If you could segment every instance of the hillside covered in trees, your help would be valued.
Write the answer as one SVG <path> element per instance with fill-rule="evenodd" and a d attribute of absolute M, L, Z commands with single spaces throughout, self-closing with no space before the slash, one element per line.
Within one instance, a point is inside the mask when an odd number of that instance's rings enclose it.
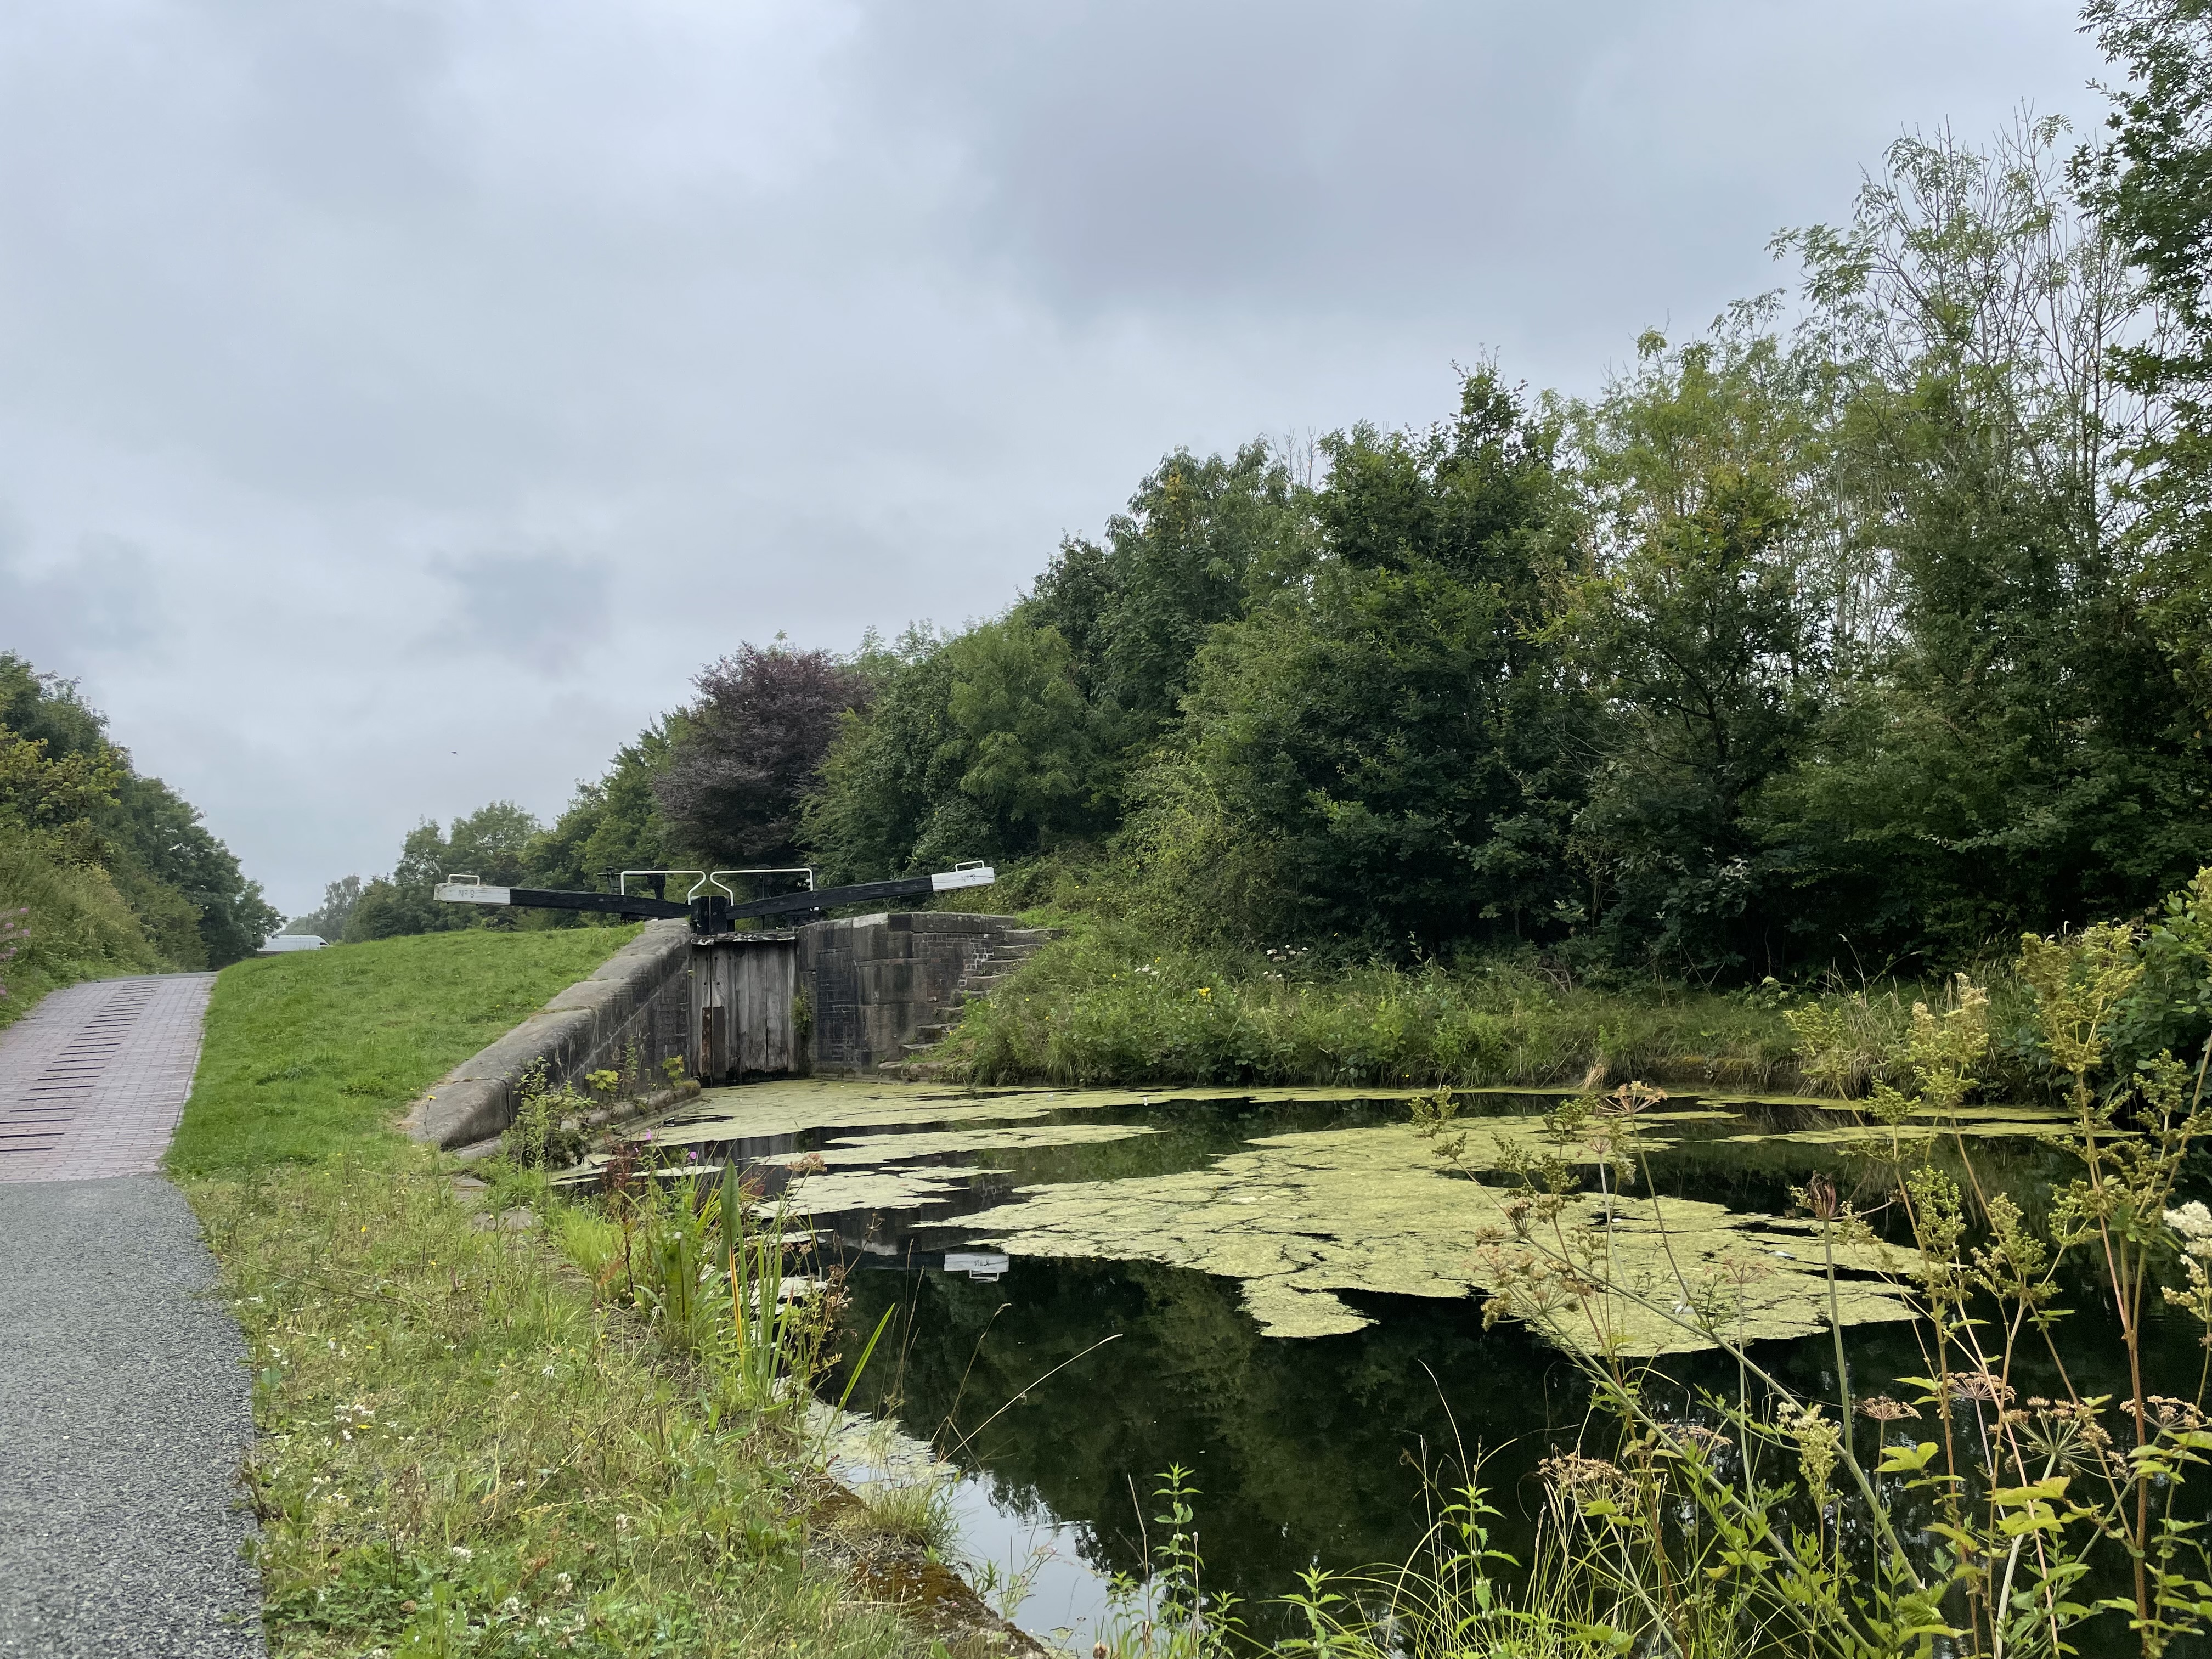
<path fill-rule="evenodd" d="M 139 774 L 127 750 L 111 741 L 104 716 L 84 702 L 73 686 L 11 653 L 0 653 L 0 912 L 11 919 L 13 957 L 0 971 L 8 993 L 0 1002 L 0 1024 L 21 1012 L 47 988 L 103 974 L 216 968 L 250 954 L 282 919 L 243 875 L 234 855 L 200 823 L 200 812 L 159 779 Z"/>
<path fill-rule="evenodd" d="M 2204 549 L 2212 316 L 2205 311 L 2208 73 L 2202 25 L 2151 7 L 2104 17 L 2106 44 L 2130 78 L 2112 134 L 2097 143 L 2031 119 L 1978 149 L 1944 136 L 1900 138 L 1842 221 L 1777 239 L 1795 279 L 1686 339 L 1647 333 L 1601 397 L 1581 401 L 1521 387 L 1495 362 L 1463 374 L 1455 408 L 1419 430 L 1348 427 L 1304 454 L 1257 441 L 1229 455 L 1169 454 L 1097 535 L 1069 538 L 1002 614 L 955 632 L 921 624 L 843 653 L 746 645 L 699 674 L 696 700 L 650 724 L 550 827 L 507 803 L 413 833 L 390 876 L 334 890 L 319 926 L 355 938 L 483 922 L 428 900 L 442 868 L 547 885 L 603 886 L 623 866 L 816 863 L 830 879 L 866 878 L 988 857 L 1006 872 L 995 902 L 1115 912 L 1168 942 L 1223 951 L 1310 946 L 1334 958 L 1533 954 L 1579 973 L 1731 981 L 1948 967 L 2019 933 L 2141 909 L 2212 859 L 2212 606 Z"/>

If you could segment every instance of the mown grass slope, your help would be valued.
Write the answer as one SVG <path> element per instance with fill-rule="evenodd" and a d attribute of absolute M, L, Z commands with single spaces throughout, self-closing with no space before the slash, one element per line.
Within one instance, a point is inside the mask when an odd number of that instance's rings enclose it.
<path fill-rule="evenodd" d="M 588 974 L 637 933 L 635 927 L 521 932 L 471 931 L 404 937 L 239 963 L 223 970 L 215 987 L 194 1091 L 169 1154 L 170 1169 L 183 1175 L 240 1170 L 262 1165 L 307 1164 L 377 1150 L 396 1114 L 439 1076 L 515 1025 L 558 991 Z"/>

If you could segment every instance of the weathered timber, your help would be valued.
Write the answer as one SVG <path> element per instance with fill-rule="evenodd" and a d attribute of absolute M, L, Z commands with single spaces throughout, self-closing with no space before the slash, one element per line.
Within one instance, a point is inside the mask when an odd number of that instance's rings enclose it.
<path fill-rule="evenodd" d="M 806 1058 L 798 1043 L 793 1006 L 797 989 L 798 944 L 793 933 L 732 933 L 693 940 L 690 999 L 697 1035 L 696 1074 L 705 1083 L 734 1082 L 748 1078 L 787 1074 L 805 1068 Z"/>

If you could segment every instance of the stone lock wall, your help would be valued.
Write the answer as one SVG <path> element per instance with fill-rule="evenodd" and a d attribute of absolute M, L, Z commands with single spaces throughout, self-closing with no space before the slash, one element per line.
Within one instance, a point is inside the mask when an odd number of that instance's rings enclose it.
<path fill-rule="evenodd" d="M 811 1001 L 812 1070 L 819 1076 L 863 1075 L 905 1059 L 905 1047 L 952 1001 L 971 963 L 1020 923 L 1016 918 L 949 911 L 871 915 L 809 924 L 799 929 L 799 983 Z"/>
<path fill-rule="evenodd" d="M 618 1068 L 633 1042 L 649 1077 L 669 1055 L 683 1056 L 688 1077 L 701 1076 L 702 1020 L 714 1018 L 714 1082 L 808 1068 L 823 1076 L 863 1076 L 905 1059 L 905 1049 L 954 1002 L 972 964 L 1021 926 L 1016 918 L 952 912 L 879 914 L 808 924 L 797 930 L 795 989 L 807 999 L 812 1036 L 802 1049 L 793 1019 L 789 935 L 695 941 L 683 920 L 656 921 L 587 978 L 565 989 L 507 1034 L 448 1073 L 411 1108 L 402 1126 L 413 1137 L 452 1149 L 496 1137 L 514 1117 L 522 1076 L 540 1060 L 555 1087 L 601 1068 Z"/>
<path fill-rule="evenodd" d="M 687 922 L 678 919 L 653 922 L 586 978 L 566 988 L 505 1036 L 456 1067 L 414 1104 L 401 1126 L 410 1135 L 450 1149 L 495 1137 L 514 1120 L 523 1074 L 542 1059 L 549 1083 L 556 1086 L 599 1069 L 619 1068 L 633 1042 L 649 1079 L 670 1055 L 684 1056 L 688 1073 L 692 1063 L 691 945 Z"/>

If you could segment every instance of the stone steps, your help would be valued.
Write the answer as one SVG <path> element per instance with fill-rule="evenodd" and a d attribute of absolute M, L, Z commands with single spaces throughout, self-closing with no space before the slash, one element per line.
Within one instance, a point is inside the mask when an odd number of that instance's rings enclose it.
<path fill-rule="evenodd" d="M 938 1081 L 945 1070 L 944 1065 L 921 1060 L 957 1026 L 968 1005 L 985 1000 L 1045 945 L 1060 935 L 1060 930 L 1039 928 L 1007 929 L 971 961 L 953 994 L 953 1003 L 936 1008 L 937 1019 L 917 1029 L 916 1040 L 903 1045 L 904 1060 L 878 1067 L 880 1075 L 910 1081 Z"/>

